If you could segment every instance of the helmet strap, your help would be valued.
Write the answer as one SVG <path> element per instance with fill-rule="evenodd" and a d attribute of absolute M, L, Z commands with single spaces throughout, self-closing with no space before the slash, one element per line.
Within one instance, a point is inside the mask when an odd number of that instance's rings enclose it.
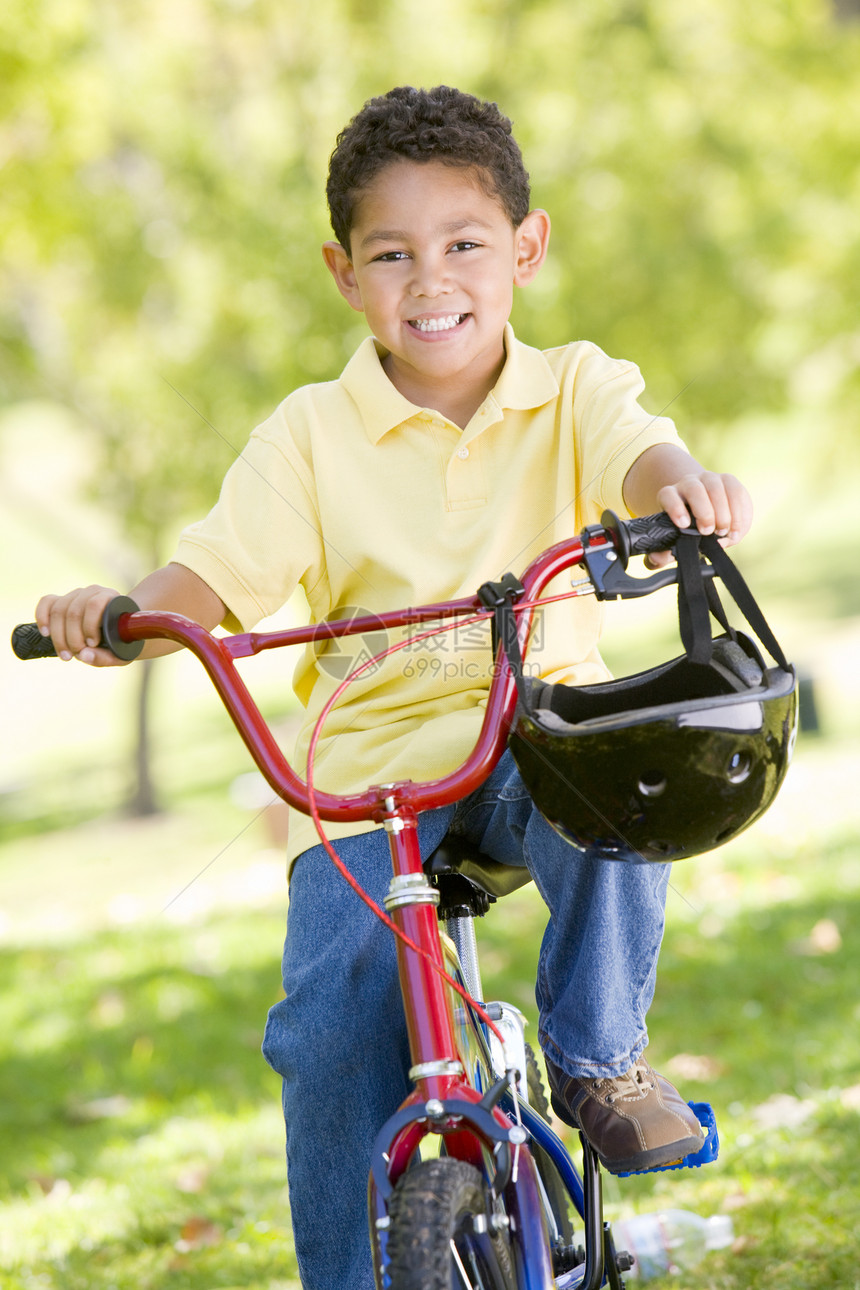
<path fill-rule="evenodd" d="M 487 582 L 480 587 L 477 594 L 483 605 L 493 611 L 492 632 L 493 653 L 495 657 L 500 642 L 503 654 L 514 677 L 519 699 L 524 707 L 528 707 L 527 687 L 525 686 L 523 661 L 519 643 L 517 618 L 512 605 L 526 593 L 524 587 L 514 575 L 508 573 L 498 582 Z"/>
<path fill-rule="evenodd" d="M 709 663 L 713 653 L 713 643 L 710 622 L 711 610 L 706 596 L 700 556 L 700 537 L 696 534 L 679 534 L 674 550 L 678 571 L 678 607 L 680 636 L 688 657 L 692 662 L 705 665 Z"/>
<path fill-rule="evenodd" d="M 780 668 L 790 670 L 785 656 L 744 579 L 714 535 L 702 535 L 690 530 L 679 532 L 674 549 L 677 565 L 679 631 L 684 648 L 690 662 L 708 665 L 712 660 L 714 643 L 710 620 L 712 615 L 730 638 L 737 639 L 711 577 L 705 573 L 708 563 L 728 591 L 745 620 Z M 532 710 L 519 641 L 518 622 L 513 606 L 524 594 L 523 585 L 509 572 L 498 582 L 488 582 L 479 587 L 478 596 L 484 606 L 493 611 L 492 634 L 494 655 L 498 653 L 499 643 L 515 681 L 520 704 L 527 713 Z"/>
<path fill-rule="evenodd" d="M 680 636 L 688 657 L 693 662 L 707 664 L 712 659 L 713 647 L 710 620 L 711 613 L 730 636 L 735 637 L 712 581 L 703 575 L 704 561 L 709 561 L 748 624 L 782 670 L 790 670 L 783 652 L 744 579 L 715 536 L 681 531 L 674 547 L 678 568 L 678 603 Z"/>

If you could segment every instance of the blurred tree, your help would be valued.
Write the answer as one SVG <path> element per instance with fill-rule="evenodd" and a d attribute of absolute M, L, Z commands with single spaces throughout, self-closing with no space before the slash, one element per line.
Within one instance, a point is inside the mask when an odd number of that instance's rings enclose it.
<path fill-rule="evenodd" d="M 107 561 L 110 577 L 127 584 L 168 558 L 181 519 L 207 509 L 251 425 L 294 385 L 336 373 L 353 342 L 329 339 L 343 329 L 340 302 L 317 265 L 326 225 L 320 194 L 334 123 L 320 127 L 317 80 L 327 72 L 313 52 L 326 38 L 307 15 L 261 4 L 251 17 L 224 5 L 154 3 L 135 11 L 81 0 L 38 0 L 35 6 L 11 0 L 0 19 L 0 145 L 5 160 L 0 229 L 0 377 L 4 401 L 46 396 L 77 410 L 89 441 L 93 496 L 116 517 L 127 548 Z M 146 812 L 156 807 L 149 769 L 146 713 L 150 670 L 142 668 L 134 808 Z"/>
<path fill-rule="evenodd" d="M 535 285 L 518 300 L 514 319 L 524 339 L 547 346 L 582 335 L 641 363 L 656 407 L 673 403 L 694 445 L 750 410 L 805 406 L 816 413 L 816 455 L 823 471 L 856 443 L 860 345 L 853 289 L 860 270 L 860 153 L 856 141 L 860 29 L 821 0 L 587 0 L 436 0 L 320 0 L 311 7 L 285 0 L 154 0 L 136 7 L 109 0 L 6 0 L 0 20 L 0 394 L 5 402 L 46 396 L 77 410 L 88 435 L 94 496 L 116 516 L 134 560 L 125 581 L 168 557 L 180 522 L 207 507 L 249 428 L 295 385 L 336 375 L 364 328 L 346 309 L 320 265 L 318 245 L 329 234 L 322 195 L 327 158 L 337 131 L 366 98 L 397 83 L 452 83 L 497 99 L 512 116 L 532 173 L 535 202 L 549 208 L 555 225 L 551 259 Z"/>
<path fill-rule="evenodd" d="M 592 337 L 611 351 L 637 358 L 661 404 L 683 392 L 683 420 L 719 428 L 751 409 L 782 409 L 801 400 L 815 410 L 818 432 L 823 418 L 838 413 L 829 455 L 843 452 L 858 411 L 860 339 L 850 282 L 857 279 L 860 231 L 855 215 L 860 163 L 855 127 L 860 49 L 860 31 L 836 28 L 827 5 L 808 0 L 750 6 L 735 0 L 690 4 L 685 0 L 619 0 L 605 5 L 556 7 L 551 22 L 540 22 L 536 11 L 525 22 L 519 46 L 526 49 L 513 103 L 532 162 L 537 201 L 550 207 L 555 222 L 552 272 L 521 303 L 530 331 L 546 345 L 570 333 Z M 526 33 L 541 28 L 544 39 Z"/>

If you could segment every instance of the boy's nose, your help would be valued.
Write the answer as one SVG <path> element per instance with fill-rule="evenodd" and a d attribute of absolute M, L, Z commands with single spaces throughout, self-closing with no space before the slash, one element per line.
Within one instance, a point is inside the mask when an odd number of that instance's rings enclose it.
<path fill-rule="evenodd" d="M 410 292 L 413 297 L 421 297 L 434 298 L 451 290 L 450 278 L 444 265 L 429 263 L 420 264 L 416 262 L 410 287 Z"/>

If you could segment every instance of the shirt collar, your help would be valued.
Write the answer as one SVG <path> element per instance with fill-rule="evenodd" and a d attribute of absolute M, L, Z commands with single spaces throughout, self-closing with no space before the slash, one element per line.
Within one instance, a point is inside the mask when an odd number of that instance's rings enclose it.
<path fill-rule="evenodd" d="M 352 398 L 361 416 L 369 439 L 376 444 L 391 430 L 429 409 L 421 409 L 402 396 L 385 374 L 381 362 L 387 351 L 374 337 L 368 337 L 361 344 L 342 373 L 340 382 Z M 506 324 L 504 336 L 506 360 L 498 381 L 488 397 L 501 409 L 524 410 L 540 407 L 559 394 L 559 386 L 545 355 L 540 351 L 518 341 L 510 324 Z"/>
<path fill-rule="evenodd" d="M 506 361 L 496 385 L 490 395 L 503 410 L 529 410 L 539 408 L 560 394 L 558 382 L 544 353 L 517 340 L 509 322 L 505 328 L 504 339 L 506 354 Z"/>

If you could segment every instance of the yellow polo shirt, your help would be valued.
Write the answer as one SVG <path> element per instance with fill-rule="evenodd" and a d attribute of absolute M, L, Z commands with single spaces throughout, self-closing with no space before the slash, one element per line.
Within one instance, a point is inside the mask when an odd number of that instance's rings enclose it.
<path fill-rule="evenodd" d="M 539 552 L 597 520 L 605 506 L 627 516 L 621 489 L 628 469 L 646 447 L 680 440 L 670 419 L 650 416 L 637 401 L 644 385 L 636 365 L 611 359 L 588 341 L 541 352 L 518 342 L 509 326 L 505 334 L 506 362 L 497 383 L 464 430 L 431 408 L 415 407 L 398 392 L 380 366 L 385 351 L 372 337 L 363 342 L 339 379 L 294 391 L 256 431 L 224 479 L 219 501 L 206 519 L 183 532 L 174 558 L 202 578 L 228 606 L 227 629 L 247 630 L 279 609 L 301 583 L 315 621 L 464 597 L 509 570 L 519 575 Z M 488 624 L 459 628 L 422 645 L 412 642 L 353 683 L 328 719 L 318 751 L 314 780 L 321 789 L 356 792 L 373 783 L 437 777 L 462 761 L 478 733 L 492 670 Z M 535 674 L 576 683 L 604 680 L 608 674 L 597 651 L 602 608 L 591 596 L 549 607 L 540 617 L 526 664 Z M 321 707 L 342 680 L 349 658 L 377 652 L 386 642 L 382 631 L 366 642 L 359 638 L 307 648 L 292 681 L 305 712 L 294 763 L 303 775 L 308 740 Z M 293 812 L 289 850 L 291 858 L 318 841 L 311 822 Z M 327 827 L 332 837 L 363 830 L 352 824 Z"/>

